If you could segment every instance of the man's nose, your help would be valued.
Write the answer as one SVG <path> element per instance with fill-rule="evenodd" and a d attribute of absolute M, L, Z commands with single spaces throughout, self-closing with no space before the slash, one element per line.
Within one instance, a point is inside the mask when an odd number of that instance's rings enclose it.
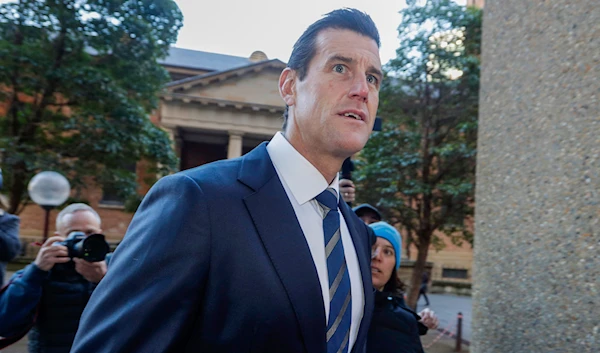
<path fill-rule="evenodd" d="M 356 76 L 352 82 L 352 84 L 350 95 L 353 98 L 357 98 L 361 100 L 366 103 L 368 100 L 369 88 L 367 80 L 364 75 Z"/>

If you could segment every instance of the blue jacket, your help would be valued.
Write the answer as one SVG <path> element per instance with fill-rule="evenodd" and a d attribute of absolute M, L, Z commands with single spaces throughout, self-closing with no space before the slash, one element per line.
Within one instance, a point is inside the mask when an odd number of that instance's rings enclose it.
<path fill-rule="evenodd" d="M 31 328 L 29 335 L 29 353 L 65 353 L 69 352 L 75 336 L 81 315 L 96 285 L 88 281 L 75 271 L 73 261 L 63 264 L 57 264 L 48 272 L 40 270 L 35 264 L 31 264 L 24 269 L 15 273 L 4 292 L 0 293 L 0 336 L 11 338 L 20 337 Z M 107 264 L 111 257 L 107 257 Z"/>
<path fill-rule="evenodd" d="M 0 336 L 7 337 L 12 337 L 17 335 L 30 327 L 36 313 L 36 309 L 42 295 L 42 290 L 44 281 L 48 275 L 48 272 L 42 271 L 32 263 L 23 270 L 19 271 L 10 279 L 8 287 L 0 295 Z"/>
<path fill-rule="evenodd" d="M 6 263 L 14 258 L 20 252 L 19 230 L 20 220 L 18 216 L 6 213 L 2 210 L 0 210 L 0 288 L 3 286 Z"/>

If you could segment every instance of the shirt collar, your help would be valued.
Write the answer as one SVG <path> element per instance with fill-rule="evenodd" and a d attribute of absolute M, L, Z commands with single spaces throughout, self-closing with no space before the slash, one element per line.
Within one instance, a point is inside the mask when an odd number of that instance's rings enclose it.
<path fill-rule="evenodd" d="M 267 151 L 279 176 L 288 187 L 297 202 L 301 205 L 313 199 L 328 187 L 334 188 L 338 196 L 339 203 L 339 181 L 337 173 L 332 183 L 328 185 L 326 180 L 320 172 L 303 156 L 294 148 L 281 132 L 277 132 L 267 146 Z"/>

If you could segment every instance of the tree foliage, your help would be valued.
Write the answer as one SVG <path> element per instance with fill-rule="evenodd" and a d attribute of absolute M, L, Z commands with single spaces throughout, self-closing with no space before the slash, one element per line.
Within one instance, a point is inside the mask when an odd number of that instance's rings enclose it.
<path fill-rule="evenodd" d="M 381 89 L 379 113 L 384 119 L 382 132 L 375 132 L 357 162 L 358 199 L 378 206 L 388 220 L 401 228 L 410 255 L 410 244 L 415 244 L 418 252 L 409 295 L 409 305 L 416 306 L 418 291 L 430 246 L 441 248 L 444 242 L 436 236 L 436 230 L 445 234 L 458 244 L 465 240 L 472 242 L 472 233 L 465 221 L 473 215 L 479 79 L 479 66 L 481 31 L 481 10 L 462 7 L 450 0 L 430 0 L 426 1 L 408 1 L 408 7 L 401 11 L 402 22 L 398 29 L 400 44 L 396 57 L 386 67 L 387 76 Z"/>
<path fill-rule="evenodd" d="M 84 186 L 91 179 L 101 185 L 110 185 L 124 196 L 136 194 L 136 175 L 128 167 L 140 160 L 147 160 L 153 167 L 149 174 L 166 173 L 176 166 L 176 159 L 167 134 L 150 122 L 148 116 L 158 103 L 158 92 L 169 76 L 156 60 L 167 55 L 170 44 L 174 43 L 182 23 L 182 14 L 173 0 L 22 0 L 0 6 L 0 147 L 3 155 L 2 164 L 11 202 L 9 212 L 19 212 L 27 198 L 26 185 L 35 173 L 42 170 L 56 170 L 64 173 L 76 188 Z"/>

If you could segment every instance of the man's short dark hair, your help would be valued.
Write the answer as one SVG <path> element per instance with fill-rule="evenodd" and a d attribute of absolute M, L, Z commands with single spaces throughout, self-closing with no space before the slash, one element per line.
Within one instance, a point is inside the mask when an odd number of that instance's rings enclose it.
<path fill-rule="evenodd" d="M 295 44 L 289 60 L 287 66 L 297 72 L 299 80 L 303 80 L 306 76 L 310 62 L 315 55 L 316 49 L 316 37 L 322 31 L 328 29 L 344 29 L 352 31 L 370 38 L 374 40 L 379 48 L 380 46 L 380 39 L 378 31 L 370 16 L 363 12 L 356 9 L 345 8 L 335 10 L 326 14 L 322 18 L 310 25 L 300 37 Z M 283 130 L 285 130 L 287 123 L 289 107 L 287 105 L 283 117 L 284 119 Z"/>

